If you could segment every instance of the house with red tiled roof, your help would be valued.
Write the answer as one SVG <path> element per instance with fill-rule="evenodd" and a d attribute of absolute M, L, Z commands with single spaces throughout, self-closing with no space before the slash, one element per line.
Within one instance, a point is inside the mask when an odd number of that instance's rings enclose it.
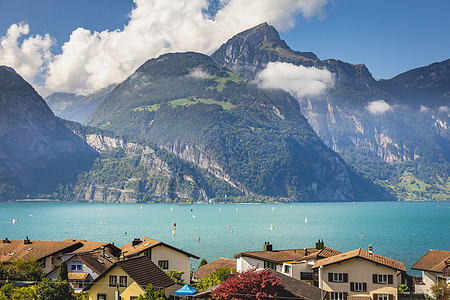
<path fill-rule="evenodd" d="M 318 275 L 318 287 L 329 292 L 329 300 L 397 300 L 397 288 L 402 282 L 402 276 L 398 276 L 406 273 L 406 268 L 402 262 L 374 253 L 369 245 L 369 251 L 361 249 L 357 249 L 319 260 L 311 267 Z"/>
<path fill-rule="evenodd" d="M 174 291 L 182 286 L 174 285 L 174 282 L 168 277 L 166 273 L 159 268 L 146 256 L 136 256 L 135 258 L 118 261 L 108 268 L 90 284 L 82 290 L 89 291 L 89 300 L 96 300 L 125 299 L 135 299 L 140 295 L 144 293 L 146 287 L 150 284 L 157 289 L 164 289 L 167 296 L 173 296 Z"/>
<path fill-rule="evenodd" d="M 422 281 L 415 283 L 415 293 L 425 293 L 432 297 L 431 291 L 431 287 L 436 281 L 443 280 L 450 284 L 450 251 L 436 250 L 430 250 L 412 266 L 411 269 L 418 270 L 422 271 Z"/>
<path fill-rule="evenodd" d="M 135 238 L 132 242 L 121 247 L 122 252 L 121 256 L 125 259 L 128 259 L 140 256 L 145 256 L 162 269 L 169 271 L 169 270 L 184 271 L 182 278 L 185 283 L 190 283 L 190 258 L 199 259 L 199 257 L 195 255 L 159 241 L 151 239 L 147 237 Z"/>
<path fill-rule="evenodd" d="M 216 269 L 223 268 L 228 268 L 235 272 L 236 268 L 236 260 L 234 259 L 220 258 L 210 263 L 208 263 L 198 268 L 194 275 L 194 279 L 199 279 L 209 275 L 213 273 Z"/>
<path fill-rule="evenodd" d="M 315 262 L 321 259 L 340 254 L 341 252 L 324 246 L 323 241 L 318 241 L 315 248 L 306 248 L 282 250 L 274 250 L 273 245 L 267 242 L 263 246 L 263 251 L 243 252 L 233 255 L 236 260 L 236 268 L 237 272 L 241 272 L 253 267 L 262 268 L 269 268 L 294 278 L 310 283 L 314 283 L 314 273 L 311 268 Z"/>
<path fill-rule="evenodd" d="M 23 240 L 10 240 L 6 238 L 0 242 L 0 263 L 8 264 L 16 260 L 20 260 L 35 259 L 42 264 L 44 273 L 47 273 L 59 266 L 62 260 L 62 255 L 75 251 L 83 246 L 79 241 L 44 241 L 30 240 L 28 237 Z"/>
<path fill-rule="evenodd" d="M 106 246 L 102 246 L 101 248 L 85 252 L 78 252 L 72 253 L 70 257 L 66 260 L 67 264 L 69 282 L 74 290 L 78 293 L 80 291 L 104 272 L 116 262 L 119 260 L 119 255 L 112 249 Z M 57 278 L 59 269 L 59 266 L 47 274 L 47 277 L 52 280 Z"/>

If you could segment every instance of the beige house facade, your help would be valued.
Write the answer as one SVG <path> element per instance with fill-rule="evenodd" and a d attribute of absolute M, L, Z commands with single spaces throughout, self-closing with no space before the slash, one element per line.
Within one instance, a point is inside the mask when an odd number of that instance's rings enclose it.
<path fill-rule="evenodd" d="M 362 249 L 355 250 L 318 261 L 312 268 L 318 275 L 318 282 L 319 288 L 329 292 L 329 300 L 361 300 L 365 299 L 370 300 L 397 300 L 397 288 L 401 283 L 401 277 L 397 274 L 406 273 L 406 269 L 403 263 Z"/>
<path fill-rule="evenodd" d="M 141 256 L 145 256 L 162 269 L 166 271 L 173 270 L 180 271 L 184 271 L 182 278 L 185 283 L 190 284 L 190 259 L 192 258 L 199 259 L 199 257 L 190 253 L 156 240 L 145 237 L 139 239 L 135 239 L 130 243 L 120 248 L 122 251 L 122 255 L 124 259 L 128 259 Z"/>

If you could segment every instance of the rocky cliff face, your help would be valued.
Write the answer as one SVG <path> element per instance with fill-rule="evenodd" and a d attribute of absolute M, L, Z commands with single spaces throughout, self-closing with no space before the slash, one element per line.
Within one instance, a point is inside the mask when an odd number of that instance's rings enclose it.
<path fill-rule="evenodd" d="M 167 199 L 191 199 L 197 201 L 207 201 L 211 198 L 222 195 L 211 186 L 226 185 L 206 172 L 202 172 L 171 154 L 148 143 L 130 142 L 125 139 L 111 136 L 104 132 L 88 133 L 78 126 L 76 128 L 68 124 L 70 128 L 93 148 L 99 152 L 100 157 L 93 168 L 81 176 L 75 185 L 72 196 L 73 200 L 80 201 L 103 202 L 130 202 L 167 201 Z M 230 195 L 233 195 L 233 187 L 223 189 Z M 109 174 L 113 169 L 114 175 Z"/>
<path fill-rule="evenodd" d="M 92 162 L 96 154 L 90 147 L 71 132 L 55 117 L 45 102 L 28 83 L 23 80 L 13 69 L 1 65 L 0 73 L 0 183 L 10 184 L 25 193 L 44 193 L 52 190 L 58 184 L 63 184 L 73 180 L 80 171 L 88 167 Z"/>

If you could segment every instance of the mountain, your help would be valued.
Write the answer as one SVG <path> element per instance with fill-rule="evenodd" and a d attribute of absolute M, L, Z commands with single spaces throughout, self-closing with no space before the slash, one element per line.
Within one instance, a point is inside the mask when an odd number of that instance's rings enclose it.
<path fill-rule="evenodd" d="M 358 175 L 334 152 L 324 144 L 301 114 L 298 102 L 283 90 L 263 90 L 224 67 L 219 67 L 211 57 L 197 53 L 189 52 L 167 54 L 147 61 L 133 74 L 111 92 L 88 118 L 87 124 L 122 135 L 129 136 L 153 143 L 215 176 L 246 195 L 256 195 L 290 197 L 296 201 L 339 201 L 384 200 L 389 197 L 386 193 Z M 314 59 L 310 54 L 308 60 Z"/>
<path fill-rule="evenodd" d="M 11 68 L 0 65 L 0 199 L 4 200 L 26 194 L 51 192 L 57 185 L 72 182 L 80 172 L 87 169 L 95 158 L 96 154 L 88 145 L 66 128 L 62 122 L 54 115 L 45 102 L 29 84 Z"/>
<path fill-rule="evenodd" d="M 280 38 L 274 27 L 264 23 L 232 37 L 210 56 L 220 65 L 233 70 L 246 79 L 251 80 L 271 62 L 287 62 L 299 66 L 314 67 L 331 71 L 335 78 L 333 86 L 322 95 L 297 99 L 303 113 L 312 127 L 328 146 L 342 155 L 346 161 L 368 177 L 394 192 L 400 199 L 449 198 L 450 188 L 449 119 L 448 106 L 436 107 L 448 103 L 448 82 L 449 74 L 448 61 L 410 71 L 388 80 L 376 81 L 364 64 L 355 65 L 332 59 L 320 60 L 310 52 L 300 52 L 292 50 Z"/>
<path fill-rule="evenodd" d="M 131 139 L 66 120 L 64 124 L 100 154 L 99 158 L 95 162 L 92 168 L 79 175 L 76 181 L 53 194 L 55 198 L 68 201 L 117 202 L 156 202 L 177 201 L 177 199 L 184 199 L 184 201 L 207 201 L 212 198 L 223 197 L 242 196 L 241 192 L 226 182 L 217 178 L 206 171 L 149 142 L 136 139 Z"/>
<path fill-rule="evenodd" d="M 440 62 L 434 63 L 428 66 L 417 68 L 400 74 L 389 80 L 381 80 L 378 82 L 378 86 L 406 104 L 416 106 L 420 109 L 420 105 L 426 105 L 430 107 L 438 107 L 450 104 L 450 59 Z"/>
<path fill-rule="evenodd" d="M 54 93 L 45 98 L 46 102 L 55 114 L 57 116 L 63 119 L 82 123 L 86 120 L 89 115 L 93 112 L 99 103 L 109 95 L 115 86 L 114 84 L 94 93 L 85 96 L 68 93 L 59 93 L 61 92 Z"/>

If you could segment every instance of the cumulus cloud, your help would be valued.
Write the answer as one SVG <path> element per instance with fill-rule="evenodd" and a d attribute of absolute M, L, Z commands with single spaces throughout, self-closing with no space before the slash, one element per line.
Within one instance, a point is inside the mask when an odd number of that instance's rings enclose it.
<path fill-rule="evenodd" d="M 146 60 L 168 52 L 187 51 L 198 51 L 204 53 L 210 53 L 235 34 L 263 22 L 267 22 L 282 31 L 290 30 L 295 24 L 296 17 L 300 14 L 306 18 L 317 17 L 322 18 L 324 15 L 323 8 L 329 0 L 220 0 L 219 10 L 212 17 L 205 14 L 209 4 L 207 0 L 134 0 L 134 7 L 130 13 L 129 22 L 122 29 L 94 32 L 81 27 L 72 32 L 69 41 L 62 46 L 62 53 L 51 58 L 46 75 L 46 86 L 52 90 L 85 94 L 123 80 L 133 72 Z M 23 60 L 13 54 L 15 60 L 20 61 L 24 69 L 28 66 L 34 70 L 29 76 L 37 75 L 36 71 L 46 65 L 42 57 L 37 60 Z M 50 37 L 37 37 L 33 41 L 34 47 L 41 43 L 38 52 L 47 54 Z"/>
<path fill-rule="evenodd" d="M 30 31 L 29 25 L 25 23 L 21 23 L 19 24 L 12 24 L 8 29 L 5 36 L 0 38 L 0 65 L 5 65 L 13 68 L 26 80 L 31 83 L 34 83 L 35 77 L 39 74 L 44 71 L 51 58 L 51 54 L 50 49 L 53 44 L 51 37 L 47 34 L 45 36 L 37 35 L 28 37 L 24 39 L 23 37 L 28 35 Z"/>
<path fill-rule="evenodd" d="M 332 86 L 334 82 L 334 77 L 332 73 L 326 69 L 320 69 L 312 67 L 297 66 L 293 64 L 280 62 L 270 62 L 264 70 L 260 72 L 255 80 L 259 87 L 268 89 L 273 88 L 281 88 L 288 92 L 297 99 L 306 96 L 316 96 L 324 93 L 326 89 Z"/>
<path fill-rule="evenodd" d="M 392 106 L 388 104 L 385 100 L 378 100 L 370 102 L 369 103 L 367 106 L 368 111 L 373 114 L 382 114 L 387 112 L 393 110 Z"/>

